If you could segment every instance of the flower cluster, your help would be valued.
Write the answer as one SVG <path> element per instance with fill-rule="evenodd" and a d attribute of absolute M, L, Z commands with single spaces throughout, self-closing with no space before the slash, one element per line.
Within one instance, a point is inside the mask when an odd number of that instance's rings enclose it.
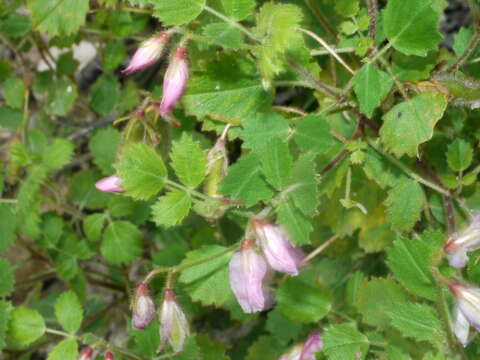
<path fill-rule="evenodd" d="M 271 268 L 277 271 L 292 275 L 298 275 L 299 268 L 303 261 L 303 255 L 300 249 L 293 246 L 281 226 L 267 223 L 260 220 L 254 220 L 252 224 L 256 234 L 256 242 L 247 238 L 242 244 L 241 250 L 235 253 L 232 257 L 229 266 L 230 285 L 237 300 L 245 313 L 252 313 L 266 310 L 272 307 L 274 303 L 273 295 L 269 287 L 269 282 L 271 275 L 267 262 Z M 261 246 L 267 260 L 255 249 L 255 245 Z"/>

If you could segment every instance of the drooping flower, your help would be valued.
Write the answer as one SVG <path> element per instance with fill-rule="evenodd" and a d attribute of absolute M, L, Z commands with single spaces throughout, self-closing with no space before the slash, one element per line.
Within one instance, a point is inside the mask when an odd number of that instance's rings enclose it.
<path fill-rule="evenodd" d="M 155 306 L 153 301 L 149 294 L 148 287 L 146 283 L 141 283 L 136 290 L 136 294 L 133 306 L 133 317 L 132 324 L 135 329 L 140 330 L 144 330 L 153 320 L 155 316 L 156 312 Z"/>
<path fill-rule="evenodd" d="M 184 313 L 176 301 L 174 292 L 170 289 L 165 289 L 164 298 L 160 314 L 160 334 L 161 342 L 157 352 L 161 352 L 168 341 L 175 353 L 183 351 L 186 339 L 190 334 L 188 322 Z"/>
<path fill-rule="evenodd" d="M 104 359 L 107 360 L 114 360 L 114 357 L 112 353 L 110 352 L 106 352 L 104 355 Z"/>
<path fill-rule="evenodd" d="M 293 275 L 298 275 L 300 265 L 301 265 L 304 257 L 302 252 L 299 248 L 292 245 L 287 235 L 281 226 L 273 224 L 270 224 L 260 220 L 254 220 L 252 223 L 256 233 L 258 242 L 259 242 L 271 267 L 277 271 Z"/>
<path fill-rule="evenodd" d="M 252 240 L 244 240 L 241 250 L 236 252 L 232 257 L 230 261 L 229 268 L 230 286 L 238 302 L 245 313 L 252 313 L 262 311 L 273 307 L 273 296 L 267 285 L 269 276 L 268 271 L 267 264 L 262 255 L 254 250 Z"/>
<path fill-rule="evenodd" d="M 124 191 L 124 189 L 120 186 L 120 182 L 122 181 L 119 177 L 115 176 L 111 176 L 104 178 L 96 182 L 95 186 L 99 191 L 111 193 L 119 193 Z"/>
<path fill-rule="evenodd" d="M 159 60 L 162 56 L 167 43 L 170 37 L 167 33 L 163 33 L 157 34 L 148 39 L 141 44 L 133 56 L 127 68 L 122 71 L 126 74 L 131 74 L 135 72 L 143 69 L 152 65 Z"/>
<path fill-rule="evenodd" d="M 86 347 L 82 352 L 79 358 L 79 360 L 91 360 L 93 355 L 93 349 L 89 347 Z"/>
<path fill-rule="evenodd" d="M 466 264 L 468 260 L 467 253 L 480 248 L 480 214 L 478 214 L 473 217 L 471 224 L 467 228 L 452 236 L 444 247 L 445 252 L 447 253 L 447 257 L 451 266 L 458 268 L 463 268 Z"/>
<path fill-rule="evenodd" d="M 298 344 L 293 347 L 290 351 L 279 358 L 278 360 L 316 360 L 315 353 L 318 352 L 323 346 L 323 342 L 320 336 L 320 331 L 316 330 L 311 333 L 303 344 Z"/>
<path fill-rule="evenodd" d="M 465 346 L 468 344 L 469 330 L 469 326 L 473 326 L 478 331 L 480 331 L 480 288 L 462 285 L 458 283 L 450 283 L 449 287 L 456 299 L 456 305 L 455 305 L 453 330 L 461 343 Z"/>
<path fill-rule="evenodd" d="M 186 56 L 186 49 L 183 47 L 179 47 L 175 50 L 164 77 L 163 84 L 163 94 L 161 103 L 156 105 L 156 107 L 162 117 L 168 118 L 175 105 L 184 93 L 189 76 L 188 63 Z"/>

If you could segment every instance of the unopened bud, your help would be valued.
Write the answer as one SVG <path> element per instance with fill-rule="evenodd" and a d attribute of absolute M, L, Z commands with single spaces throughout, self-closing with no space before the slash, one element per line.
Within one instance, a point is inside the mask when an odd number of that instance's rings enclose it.
<path fill-rule="evenodd" d="M 176 301 L 174 292 L 170 289 L 165 289 L 164 298 L 160 315 L 160 334 L 161 342 L 157 352 L 159 352 L 163 350 L 167 342 L 168 342 L 176 354 L 183 351 L 186 339 L 190 334 L 188 322 L 184 313 Z"/>
<path fill-rule="evenodd" d="M 161 103 L 157 105 L 157 109 L 162 117 L 168 118 L 174 107 L 184 93 L 189 76 L 188 63 L 186 56 L 186 50 L 184 47 L 180 47 L 175 50 L 164 77 L 163 84 L 163 94 Z"/>
<path fill-rule="evenodd" d="M 272 307 L 274 303 L 272 294 L 268 287 L 268 283 L 269 277 L 267 264 L 262 255 L 261 255 L 253 249 L 253 242 L 250 240 L 245 240 L 242 245 L 242 249 L 233 254 L 229 264 L 229 275 L 231 288 L 238 302 L 245 313 L 252 313 L 266 310 Z"/>
<path fill-rule="evenodd" d="M 302 264 L 304 256 L 300 248 L 293 246 L 290 241 L 287 235 L 281 226 L 267 223 L 261 220 L 254 220 L 252 223 L 256 233 L 258 242 L 259 242 L 270 265 L 275 270 L 292 275 L 298 275 L 300 265 Z"/>
<path fill-rule="evenodd" d="M 102 179 L 96 182 L 95 186 L 99 191 L 111 193 L 119 193 L 124 191 L 124 190 L 120 185 L 121 181 L 122 181 L 119 177 L 115 176 L 111 176 Z"/>
<path fill-rule="evenodd" d="M 93 349 L 89 347 L 86 347 L 82 352 L 79 358 L 79 360 L 91 360 L 93 355 Z"/>
<path fill-rule="evenodd" d="M 144 330 L 153 320 L 155 316 L 156 312 L 155 306 L 153 301 L 149 295 L 148 287 L 147 284 L 141 283 L 137 288 L 134 302 L 133 307 L 133 317 L 132 324 L 135 329 L 140 330 Z"/>
<path fill-rule="evenodd" d="M 447 257 L 451 266 L 458 268 L 463 268 L 466 264 L 468 260 L 467 253 L 480 248 L 480 215 L 478 214 L 473 217 L 471 224 L 467 228 L 452 236 L 444 247 L 445 252 L 447 253 Z"/>
<path fill-rule="evenodd" d="M 106 352 L 104 355 L 104 359 L 107 360 L 114 360 L 114 357 L 112 353 L 110 352 Z"/>
<path fill-rule="evenodd" d="M 153 36 L 141 44 L 133 56 L 127 68 L 122 71 L 126 74 L 131 74 L 135 72 L 143 69 L 152 65 L 159 60 L 162 56 L 167 43 L 170 37 L 167 33 L 161 33 Z"/>
<path fill-rule="evenodd" d="M 305 342 L 305 343 L 296 345 L 287 353 L 279 358 L 278 360 L 316 360 L 315 353 L 318 352 L 323 346 L 323 342 L 320 336 L 320 331 L 317 330 L 311 333 L 310 334 Z"/>

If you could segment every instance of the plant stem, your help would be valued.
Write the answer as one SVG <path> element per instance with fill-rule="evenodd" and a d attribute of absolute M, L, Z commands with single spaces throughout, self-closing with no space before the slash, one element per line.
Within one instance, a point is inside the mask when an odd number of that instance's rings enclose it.
<path fill-rule="evenodd" d="M 450 66 L 444 71 L 449 72 L 453 72 L 458 70 L 468 59 L 471 55 L 476 49 L 479 43 L 480 39 L 480 34 L 476 27 L 475 26 L 475 30 L 474 34 L 460 57 Z"/>
<path fill-rule="evenodd" d="M 255 34 L 254 34 L 242 25 L 219 12 L 218 12 L 212 8 L 206 5 L 203 5 L 204 10 L 205 10 L 215 16 L 226 22 L 232 26 L 233 27 L 235 27 L 245 34 L 253 40 L 258 42 L 258 39 Z"/>
<path fill-rule="evenodd" d="M 377 0 L 367 0 L 368 12 L 369 18 L 370 20 L 368 30 L 368 34 L 370 38 L 375 42 L 376 36 L 377 17 L 378 11 L 377 4 Z"/>
<path fill-rule="evenodd" d="M 340 237 L 337 235 L 335 235 L 333 236 L 323 243 L 313 251 L 304 258 L 303 263 L 304 264 L 306 264 L 308 262 L 323 251 L 325 249 L 329 246 L 336 240 Z"/>
<path fill-rule="evenodd" d="M 48 333 L 65 337 L 72 337 L 72 335 L 67 333 L 63 331 L 53 329 L 49 328 L 47 328 L 46 327 L 45 332 Z"/>
<path fill-rule="evenodd" d="M 386 45 L 373 56 L 368 62 L 369 64 L 373 64 L 375 62 L 381 57 L 392 47 L 392 42 L 391 44 L 390 42 Z"/>
<path fill-rule="evenodd" d="M 0 203 L 17 203 L 17 199 L 0 199 Z"/>
<path fill-rule="evenodd" d="M 186 192 L 203 200 L 208 200 L 213 199 L 217 200 L 219 199 L 212 198 L 197 191 L 177 183 L 169 179 L 165 180 L 166 185 L 168 185 L 173 188 L 178 190 L 182 190 Z"/>

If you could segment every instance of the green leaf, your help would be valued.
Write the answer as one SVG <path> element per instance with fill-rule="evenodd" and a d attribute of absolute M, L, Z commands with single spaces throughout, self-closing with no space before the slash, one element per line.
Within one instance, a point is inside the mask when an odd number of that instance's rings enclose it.
<path fill-rule="evenodd" d="M 335 141 L 330 134 L 331 129 L 325 118 L 319 115 L 312 115 L 314 114 L 302 117 L 297 124 L 294 137 L 295 141 L 300 148 L 305 151 L 312 151 L 321 154 L 327 153 L 335 145 Z"/>
<path fill-rule="evenodd" d="M 76 360 L 79 354 L 78 351 L 78 345 L 75 339 L 68 338 L 63 340 L 54 347 L 48 355 L 47 360 Z"/>
<path fill-rule="evenodd" d="M 116 40 L 118 41 L 108 42 L 105 50 L 104 61 L 103 60 L 104 66 L 104 70 L 111 72 L 115 71 L 122 63 L 126 56 L 126 51 L 124 43 L 122 40 Z"/>
<path fill-rule="evenodd" d="M 264 151 L 260 152 L 259 155 L 262 165 L 262 169 L 266 179 L 272 186 L 278 190 L 282 190 L 290 183 L 292 171 L 293 161 L 289 150 L 288 143 L 285 142 L 275 137 L 274 139 L 268 142 Z"/>
<path fill-rule="evenodd" d="M 277 290 L 276 298 L 278 307 L 281 312 L 286 318 L 296 322 L 311 323 L 317 322 L 325 316 L 330 311 L 331 305 L 331 296 L 328 290 L 317 282 L 312 271 L 308 271 L 304 270 L 299 276 L 289 278 L 281 284 Z"/>
<path fill-rule="evenodd" d="M 254 150 L 263 150 L 266 145 L 266 139 L 272 140 L 274 138 L 278 138 L 284 141 L 286 141 L 290 130 L 288 124 L 288 120 L 286 119 L 278 113 L 271 112 L 269 113 L 257 113 L 254 117 L 248 118 L 243 125 L 243 130 L 240 136 L 244 142 L 243 147 Z"/>
<path fill-rule="evenodd" d="M 0 282 L 0 297 L 6 297 L 10 295 L 13 290 L 14 285 L 15 281 L 14 274 L 14 269 L 6 259 L 0 257 L 0 275 L 1 273 Z"/>
<path fill-rule="evenodd" d="M 126 194 L 131 196 L 136 199 L 145 200 L 155 195 L 163 188 L 167 174 L 165 166 L 161 157 L 154 149 L 143 143 L 138 143 L 131 145 L 125 149 L 120 161 L 115 165 L 118 175 L 122 180 L 121 186 L 126 190 Z"/>
<path fill-rule="evenodd" d="M 339 15 L 343 16 L 344 17 L 350 17 L 356 15 L 359 10 L 359 0 L 337 0 L 335 3 L 335 9 Z"/>
<path fill-rule="evenodd" d="M 298 210 L 295 206 L 292 200 L 288 200 L 281 203 L 277 210 L 277 222 L 283 225 L 294 243 L 299 244 L 308 244 L 310 241 L 310 234 L 313 229 L 312 225 L 309 219 Z"/>
<path fill-rule="evenodd" d="M 461 27 L 459 31 L 454 35 L 454 40 L 453 49 L 455 53 L 457 56 L 461 56 L 463 53 L 468 47 L 470 43 L 471 39 L 474 35 L 474 30 L 472 26 L 468 27 Z"/>
<path fill-rule="evenodd" d="M 60 75 L 73 75 L 78 67 L 79 63 L 73 56 L 73 52 L 69 52 L 63 54 L 59 56 L 57 64 L 57 73 Z"/>
<path fill-rule="evenodd" d="M 204 305 L 211 305 L 220 306 L 224 304 L 232 298 L 232 293 L 230 288 L 228 270 L 228 264 L 230 260 L 231 254 L 225 247 L 214 245 L 209 246 L 205 246 L 197 250 L 191 251 L 187 253 L 186 257 L 179 266 L 181 268 L 197 262 L 199 264 L 187 267 L 181 273 L 179 280 L 187 285 L 187 290 L 193 300 L 199 301 Z M 206 258 L 211 260 L 203 262 Z"/>
<path fill-rule="evenodd" d="M 438 25 L 441 14 L 433 9 L 431 0 L 390 0 L 387 5 L 383 13 L 384 32 L 386 36 L 396 49 L 407 55 L 427 56 L 428 51 L 436 49 L 442 37 L 438 30 Z"/>
<path fill-rule="evenodd" d="M 274 360 L 278 359 L 281 354 L 281 345 L 274 337 L 268 336 L 259 336 L 253 344 L 248 348 L 248 352 L 244 360 Z"/>
<path fill-rule="evenodd" d="M 304 153 L 296 160 L 293 166 L 293 179 L 291 185 L 293 189 L 289 194 L 297 208 L 301 211 L 308 217 L 313 216 L 319 203 L 318 182 L 316 174 L 316 166 L 315 159 L 316 155 L 313 153 Z"/>
<path fill-rule="evenodd" d="M 394 246 L 387 250 L 387 264 L 394 274 L 396 278 L 405 288 L 418 295 L 431 300 L 435 299 L 437 295 L 435 288 L 435 281 L 429 269 L 433 262 L 435 257 L 443 244 L 443 235 L 440 233 L 424 233 L 419 240 L 410 239 L 402 237 L 398 237 L 394 242 Z"/>
<path fill-rule="evenodd" d="M 380 135 L 383 142 L 391 151 L 399 157 L 405 154 L 412 156 L 418 156 L 418 146 L 423 143 L 432 138 L 435 125 L 440 118 L 442 117 L 447 105 L 447 101 L 445 95 L 433 92 L 424 92 L 411 99 L 396 105 L 387 113 L 383 117 L 384 123 L 380 130 Z"/>
<path fill-rule="evenodd" d="M 456 139 L 448 146 L 447 157 L 447 161 L 451 169 L 455 171 L 462 171 L 468 168 L 472 162 L 473 156 L 473 150 L 470 144 L 464 140 L 460 139 Z"/>
<path fill-rule="evenodd" d="M 74 334 L 80 329 L 81 323 L 83 319 L 83 310 L 79 300 L 76 294 L 72 291 L 67 291 L 60 295 L 57 299 L 55 303 L 55 315 L 58 321 L 65 330 L 70 333 Z"/>
<path fill-rule="evenodd" d="M 51 171 L 59 169 L 65 165 L 69 162 L 73 154 L 74 149 L 74 145 L 70 140 L 59 138 L 55 138 L 51 144 L 47 146 L 47 147 L 42 154 L 42 161 L 47 168 Z"/>
<path fill-rule="evenodd" d="M 254 8 L 255 8 L 256 4 L 254 0 L 221 0 L 224 9 L 227 16 L 236 20 L 242 20 L 246 18 L 251 15 Z"/>
<path fill-rule="evenodd" d="M 99 114 L 105 116 L 112 112 L 120 97 L 120 86 L 118 81 L 115 76 L 108 74 L 104 74 L 99 77 L 93 85 L 91 91 L 91 99 L 90 104 L 93 109 Z"/>
<path fill-rule="evenodd" d="M 259 67 L 264 79 L 270 80 L 276 75 L 283 71 L 285 67 L 287 52 L 296 47 L 298 43 L 302 43 L 302 38 L 298 30 L 303 17 L 301 9 L 295 5 L 266 3 L 261 8 L 257 17 L 257 26 L 254 31 L 260 39 L 261 44 L 257 48 L 256 52 L 259 59 Z"/>
<path fill-rule="evenodd" d="M 8 106 L 18 109 L 22 108 L 24 101 L 24 95 L 26 88 L 24 82 L 19 78 L 15 78 L 11 77 L 5 81 L 3 91 L 3 95 Z"/>
<path fill-rule="evenodd" d="M 4 301 L 0 301 L 0 350 L 1 352 L 6 345 L 6 340 L 7 326 L 9 321 L 10 313 L 10 305 L 8 302 Z"/>
<path fill-rule="evenodd" d="M 199 143 L 193 140 L 191 136 L 184 133 L 179 141 L 174 141 L 172 145 L 171 158 L 171 165 L 180 181 L 188 187 L 195 188 L 201 184 L 205 177 L 206 173 L 206 169 L 207 155 L 202 150 Z"/>
<path fill-rule="evenodd" d="M 0 22 L 0 31 L 9 37 L 20 37 L 25 35 L 31 31 L 31 24 L 29 19 L 27 16 L 17 13 L 10 13 L 4 20 Z"/>
<path fill-rule="evenodd" d="M 21 306 L 15 308 L 10 314 L 9 331 L 9 335 L 21 344 L 25 346 L 35 341 L 45 333 L 46 326 L 43 318 L 38 311 L 25 307 Z"/>
<path fill-rule="evenodd" d="M 92 214 L 87 216 L 83 219 L 83 229 L 87 239 L 91 241 L 95 241 L 99 240 L 106 218 L 105 214 L 101 213 Z"/>
<path fill-rule="evenodd" d="M 438 317 L 437 311 L 429 305 L 416 303 L 405 303 L 401 304 L 396 304 L 388 309 L 385 309 L 386 313 L 391 320 L 392 325 L 400 331 L 405 337 L 409 337 L 414 339 L 417 341 L 429 341 L 436 345 L 442 344 L 445 340 L 445 335 L 442 324 Z"/>
<path fill-rule="evenodd" d="M 75 101 L 78 95 L 77 87 L 75 83 L 68 79 L 62 78 L 55 82 L 48 88 L 48 92 L 47 103 L 45 107 L 46 112 L 51 115 L 58 115 L 63 116 L 67 115 L 72 108 Z"/>
<path fill-rule="evenodd" d="M 274 192 L 263 177 L 261 172 L 260 161 L 257 154 L 251 153 L 249 155 L 243 156 L 233 165 L 229 168 L 229 172 L 222 183 L 221 188 L 222 193 L 231 197 L 234 199 L 243 201 L 247 207 L 251 206 L 260 201 L 268 201 L 273 197 Z"/>
<path fill-rule="evenodd" d="M 101 170 L 104 175 L 110 175 L 114 172 L 113 165 L 116 159 L 117 150 L 119 145 L 121 136 L 119 131 L 110 126 L 106 128 L 100 129 L 89 139 L 89 149 L 93 157 L 94 162 Z"/>
<path fill-rule="evenodd" d="M 89 0 L 28 0 L 28 7 L 32 14 L 32 21 L 35 28 L 52 36 L 64 36 L 74 34 L 79 30 L 80 26 L 84 24 L 87 13 L 89 9 Z"/>
<path fill-rule="evenodd" d="M 166 195 L 159 197 L 158 201 L 152 206 L 152 220 L 159 226 L 171 227 L 180 224 L 184 218 L 188 215 L 192 204 L 192 200 L 188 192 L 180 190 L 176 190 L 167 193 Z"/>
<path fill-rule="evenodd" d="M 212 42 L 225 48 L 226 49 L 239 49 L 244 44 L 243 40 L 242 35 L 239 29 L 234 27 L 227 23 L 221 22 L 219 23 L 212 23 L 207 25 L 203 28 L 202 33 L 205 37 L 209 38 Z"/>
<path fill-rule="evenodd" d="M 386 309 L 393 308 L 396 304 L 406 302 L 407 298 L 407 295 L 403 288 L 390 278 L 374 278 L 368 281 L 362 281 L 355 296 L 355 306 L 362 315 L 364 323 L 381 328 L 386 328 L 389 324 L 390 320 L 385 312 Z"/>
<path fill-rule="evenodd" d="M 387 220 L 391 225 L 393 229 L 400 231 L 407 231 L 411 229 L 420 218 L 424 203 L 425 203 L 425 196 L 422 187 L 416 181 L 409 179 L 404 179 L 396 185 L 388 192 L 388 196 L 384 203 L 387 207 Z"/>
<path fill-rule="evenodd" d="M 437 64 L 438 60 L 438 54 L 435 52 L 430 52 L 426 57 L 410 56 L 397 52 L 393 57 L 392 71 L 400 81 L 416 81 L 429 78 L 431 72 Z"/>
<path fill-rule="evenodd" d="M 155 10 L 154 15 L 160 19 L 164 26 L 177 25 L 182 25 L 190 22 L 196 18 L 202 11 L 205 4 L 205 0 L 177 0 L 173 2 L 161 0 L 153 0 Z"/>
<path fill-rule="evenodd" d="M 402 180 L 407 179 L 406 175 L 397 167 L 394 165 L 383 156 L 375 150 L 370 147 L 365 151 L 365 160 L 363 165 L 363 169 L 368 178 L 375 181 L 382 189 L 395 186 L 398 182 Z"/>
<path fill-rule="evenodd" d="M 268 318 L 266 324 L 266 328 L 275 338 L 281 342 L 286 344 L 292 340 L 297 338 L 302 328 L 302 324 L 292 321 L 288 320 L 281 312 L 278 306 L 268 313 Z"/>
<path fill-rule="evenodd" d="M 0 106 L 0 126 L 9 128 L 13 130 L 16 130 L 21 122 L 23 118 L 23 115 L 21 111 L 12 109 L 7 106 Z"/>
<path fill-rule="evenodd" d="M 90 169 L 78 172 L 71 177 L 70 197 L 71 201 L 80 205 L 81 208 L 85 207 L 89 209 L 96 209 L 105 208 L 107 200 L 112 195 L 98 191 L 94 185 L 101 177 L 101 175 L 98 169 L 90 168 Z"/>
<path fill-rule="evenodd" d="M 130 263 L 142 253 L 142 234 L 134 225 L 126 221 L 116 221 L 110 223 L 105 230 L 103 242 L 101 248 L 101 252 L 104 258 L 115 264 L 126 263 Z"/>
<path fill-rule="evenodd" d="M 374 66 L 367 63 L 357 72 L 353 78 L 354 90 L 360 104 L 360 112 L 371 118 L 375 109 L 379 106 L 390 91 L 393 85 L 393 80 L 389 74 L 378 69 Z"/>
<path fill-rule="evenodd" d="M 333 325 L 327 328 L 322 336 L 324 344 L 323 351 L 329 360 L 342 360 L 351 359 L 360 360 L 365 359 L 365 357 L 369 348 L 369 343 L 368 338 L 357 330 L 355 324 L 351 323 L 345 323 L 341 324 Z"/>
<path fill-rule="evenodd" d="M 4 203 L 0 203 L 0 227 L 2 230 L 0 233 L 0 253 L 6 251 L 13 243 L 15 235 L 16 225 L 16 216 L 14 212 L 11 205 Z"/>

